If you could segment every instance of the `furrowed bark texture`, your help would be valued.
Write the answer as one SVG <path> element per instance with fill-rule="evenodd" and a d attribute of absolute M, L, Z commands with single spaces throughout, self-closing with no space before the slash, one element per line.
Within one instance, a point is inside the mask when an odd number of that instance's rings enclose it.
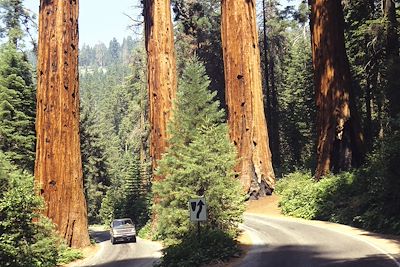
<path fill-rule="evenodd" d="M 275 182 L 266 121 L 264 111 L 262 88 L 259 44 L 256 23 L 255 0 L 222 0 L 222 22 L 221 29 L 225 72 L 226 94 L 226 99 L 228 110 L 228 120 L 231 139 L 237 147 L 240 160 L 236 170 L 240 173 L 240 179 L 245 190 L 254 196 L 270 194 L 274 188 Z"/>
<path fill-rule="evenodd" d="M 310 0 L 311 10 L 311 22 L 314 75 L 316 91 L 318 144 L 317 151 L 317 166 L 315 176 L 317 180 L 331 172 L 335 172 L 347 170 L 353 166 L 357 166 L 361 163 L 364 149 L 363 146 L 364 139 L 361 130 L 359 119 L 351 93 L 351 77 L 350 70 L 345 48 L 344 35 L 344 20 L 342 7 L 340 1 L 324 0 Z"/>
<path fill-rule="evenodd" d="M 37 136 L 35 171 L 35 182 L 41 188 L 40 192 L 46 203 L 45 213 L 56 225 L 58 232 L 71 247 L 82 247 L 90 244 L 88 232 L 86 203 L 83 192 L 83 179 L 80 149 L 79 124 L 79 96 L 78 63 L 78 11 L 79 7 L 78 0 L 67 1 L 59 0 L 40 0 L 39 29 L 38 78 L 36 128 Z"/>
<path fill-rule="evenodd" d="M 145 36 L 147 55 L 147 80 L 149 99 L 149 105 L 150 109 L 149 116 L 151 126 L 150 141 L 150 155 L 152 159 L 153 174 L 157 166 L 157 162 L 165 151 L 167 146 L 167 123 L 171 116 L 172 105 L 176 95 L 177 82 L 176 79 L 176 61 L 174 47 L 173 29 L 171 17 L 171 13 L 170 0 L 144 0 L 144 7 L 145 31 Z M 163 177 L 154 176 L 154 180 L 159 180 Z"/>

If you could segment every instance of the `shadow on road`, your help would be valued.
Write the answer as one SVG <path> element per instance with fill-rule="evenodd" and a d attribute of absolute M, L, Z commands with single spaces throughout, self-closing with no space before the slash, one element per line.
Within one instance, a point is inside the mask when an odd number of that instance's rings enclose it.
<path fill-rule="evenodd" d="M 131 259 L 121 260 L 105 263 L 103 263 L 95 265 L 97 267 L 152 267 L 153 265 L 152 263 L 157 261 L 160 259 L 154 258 L 140 258 L 138 259 Z M 90 267 L 88 266 L 81 266 L 84 267 Z M 92 265 L 91 265 L 92 267 L 94 266 Z"/>
<path fill-rule="evenodd" d="M 100 243 L 105 241 L 110 240 L 110 235 L 109 231 L 105 230 L 103 231 L 99 231 L 89 230 L 90 239 L 95 240 L 96 243 Z"/>
<path fill-rule="evenodd" d="M 243 248 L 249 252 L 247 254 L 242 261 L 235 261 L 234 264 L 230 264 L 229 266 L 235 266 L 268 267 L 319 267 L 339 266 L 342 267 L 399 267 L 398 263 L 391 259 L 387 255 L 381 254 L 369 255 L 362 258 L 338 258 L 338 256 L 330 255 L 326 253 L 321 253 L 317 247 L 309 246 L 291 246 L 279 246 L 275 247 L 265 246 L 243 246 Z M 391 255 L 395 258 L 400 255 Z"/>

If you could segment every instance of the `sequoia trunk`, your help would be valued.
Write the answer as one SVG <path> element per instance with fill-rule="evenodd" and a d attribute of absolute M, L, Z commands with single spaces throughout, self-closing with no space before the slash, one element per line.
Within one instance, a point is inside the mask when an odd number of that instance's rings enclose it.
<path fill-rule="evenodd" d="M 274 188 L 275 182 L 266 121 L 264 111 L 262 88 L 259 43 L 256 23 L 255 0 L 222 0 L 222 22 L 221 29 L 225 74 L 226 99 L 228 110 L 228 120 L 230 136 L 237 148 L 240 160 L 236 170 L 240 173 L 240 179 L 245 190 L 255 197 L 271 193 Z"/>
<path fill-rule="evenodd" d="M 326 175 L 331 171 L 336 172 L 348 169 L 353 166 L 358 166 L 361 162 L 364 150 L 363 145 L 364 140 L 357 112 L 352 94 L 350 69 L 346 53 L 344 39 L 344 19 L 342 7 L 340 1 L 325 0 L 310 0 L 311 10 L 312 47 L 313 53 L 314 76 L 316 92 L 317 116 L 317 132 L 318 136 L 317 159 L 317 166 L 315 176 L 317 180 Z"/>
<path fill-rule="evenodd" d="M 147 80 L 150 110 L 149 115 L 151 127 L 150 140 L 150 155 L 152 159 L 153 174 L 157 166 L 157 162 L 165 151 L 167 146 L 167 123 L 171 116 L 171 110 L 173 102 L 175 98 L 177 85 L 176 78 L 176 61 L 174 47 L 173 29 L 171 17 L 171 13 L 170 0 L 144 0 L 145 37 L 147 54 Z M 161 179 L 161 177 L 154 176 L 155 180 Z"/>
<path fill-rule="evenodd" d="M 67 244 L 73 247 L 82 247 L 90 244 L 88 232 L 86 203 L 83 192 L 83 179 L 80 149 L 79 124 L 79 96 L 78 63 L 78 0 L 67 1 L 59 0 L 48 1 L 40 0 L 39 30 L 37 110 L 36 125 L 37 138 L 35 172 L 35 181 L 40 189 L 40 193 L 44 198 L 46 205 L 45 213 L 55 224 L 60 235 L 66 240 Z"/>

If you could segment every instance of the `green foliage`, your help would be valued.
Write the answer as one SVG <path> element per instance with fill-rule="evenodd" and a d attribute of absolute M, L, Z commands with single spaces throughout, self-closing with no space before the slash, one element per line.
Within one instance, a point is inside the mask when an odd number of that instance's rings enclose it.
<path fill-rule="evenodd" d="M 35 89 L 33 84 L 31 68 L 23 52 L 19 52 L 13 44 L 6 44 L 0 47 L 0 149 L 12 163 L 23 169 L 33 172 L 35 136 L 34 128 L 35 118 Z"/>
<path fill-rule="evenodd" d="M 227 261 L 229 259 L 234 255 L 240 255 L 241 252 L 236 243 L 231 237 L 222 231 L 218 230 L 203 229 L 199 238 L 194 232 L 190 233 L 183 237 L 182 243 L 170 246 L 163 250 L 163 257 L 158 266 L 162 267 L 173 266 L 189 267 L 202 266 L 215 262 Z"/>
<path fill-rule="evenodd" d="M 151 240 L 153 239 L 152 232 L 152 225 L 151 221 L 148 221 L 138 232 L 138 236 L 143 239 L 147 239 Z"/>
<path fill-rule="evenodd" d="M 190 60 L 183 74 L 182 80 L 179 86 L 173 119 L 169 126 L 170 137 L 168 150 L 159 162 L 158 174 L 166 178 L 160 182 L 154 183 L 153 190 L 158 200 L 154 207 L 157 218 L 157 237 L 163 239 L 167 244 L 178 243 L 195 227 L 189 222 L 188 211 L 188 199 L 201 195 L 205 196 L 208 207 L 208 216 L 206 225 L 212 229 L 218 229 L 234 237 L 238 232 L 238 224 L 241 220 L 241 216 L 244 210 L 244 197 L 239 181 L 235 179 L 233 169 L 236 162 L 236 155 L 234 146 L 229 142 L 227 125 L 223 122 L 224 112 L 218 109 L 219 103 L 213 100 L 215 94 L 208 92 L 209 82 L 203 66 L 195 60 Z"/>
<path fill-rule="evenodd" d="M 311 50 L 309 36 L 309 32 L 307 32 L 307 37 L 297 30 L 289 36 L 293 41 L 288 58 L 285 63 L 283 87 L 279 96 L 281 126 L 280 124 L 281 135 L 282 172 L 290 172 L 299 169 L 308 169 L 313 167 L 315 144 L 316 136 L 315 125 L 316 109 L 314 101 L 313 71 Z M 306 51 L 303 50 L 306 46 Z"/>
<path fill-rule="evenodd" d="M 44 204 L 41 198 L 34 193 L 33 178 L 25 173 L 17 170 L 6 161 L 4 155 L 0 154 L 0 168 L 1 180 L 7 180 L 6 185 L 2 186 L 0 194 L 0 262 L 5 266 L 19 266 L 23 267 L 28 266 L 55 266 L 58 256 L 58 252 L 57 248 L 58 240 L 54 235 L 54 228 L 50 221 L 44 217 L 39 213 L 43 208 Z"/>
<path fill-rule="evenodd" d="M 282 198 L 280 204 L 283 213 L 291 216 L 308 219 L 317 219 L 326 220 L 333 219 L 337 205 L 341 205 L 341 201 L 335 199 L 340 195 L 346 192 L 345 188 L 351 184 L 354 178 L 352 174 L 346 173 L 336 176 L 328 176 L 317 183 L 310 173 L 295 172 L 286 176 L 279 181 L 276 186 L 276 191 Z"/>
<path fill-rule="evenodd" d="M 81 149 L 82 160 L 84 180 L 84 186 L 88 209 L 88 220 L 91 224 L 100 222 L 101 220 L 99 212 L 103 198 L 110 183 L 108 172 L 108 166 L 106 158 L 105 148 L 101 143 L 100 133 L 97 126 L 96 121 L 97 120 L 94 106 L 86 103 L 81 105 L 80 127 Z M 91 94 L 89 93 L 88 101 L 92 100 Z"/>
<path fill-rule="evenodd" d="M 74 249 L 69 247 L 64 244 L 62 244 L 59 248 L 59 257 L 57 263 L 59 265 L 63 265 L 74 261 L 83 258 L 83 255 L 81 251 L 77 249 Z"/>
<path fill-rule="evenodd" d="M 81 144 L 85 185 L 85 192 L 88 203 L 88 215 L 91 223 L 101 222 L 108 224 L 113 219 L 119 217 L 131 217 L 140 228 L 148 219 L 149 196 L 149 183 L 147 150 L 148 128 L 145 116 L 147 105 L 144 71 L 145 67 L 144 52 L 137 47 L 132 54 L 133 40 L 128 37 L 121 47 L 116 40 L 112 40 L 107 50 L 108 55 L 114 57 L 113 63 L 106 62 L 102 65 L 95 62 L 90 63 L 93 59 L 87 58 L 88 61 L 81 66 L 81 85 L 82 91 L 81 112 Z M 83 58 L 88 57 L 93 48 L 85 46 L 81 54 Z M 126 64 L 128 60 L 134 63 L 130 68 Z"/>
<path fill-rule="evenodd" d="M 175 15 L 176 30 L 174 34 L 176 39 L 175 45 L 177 53 L 177 64 L 178 73 L 182 73 L 187 59 L 196 55 L 205 65 L 207 75 L 210 79 L 211 88 L 216 88 L 217 92 L 217 99 L 220 101 L 221 107 L 225 107 L 225 85 L 221 35 L 221 12 L 220 1 L 196 0 L 197 1 L 174 0 L 171 1 Z"/>
<path fill-rule="evenodd" d="M 400 234 L 400 173 L 398 166 L 400 159 L 400 135 L 398 131 L 393 133 L 384 140 L 378 143 L 374 152 L 370 154 L 369 158 L 365 167 L 352 173 L 344 173 L 334 176 L 327 177 L 317 182 L 308 174 L 299 172 L 288 175 L 277 183 L 276 192 L 282 196 L 280 205 L 284 214 L 309 219 L 319 219 L 342 223 L 380 232 L 396 234 Z"/>
<path fill-rule="evenodd" d="M 2 24 L 0 26 L 0 38 L 6 37 L 8 42 L 14 44 L 15 47 L 21 47 L 20 43 L 23 43 L 23 37 L 29 32 L 31 28 L 35 28 L 36 23 L 34 22 L 35 18 L 28 9 L 25 8 L 22 0 L 0 0 L 0 19 Z"/>

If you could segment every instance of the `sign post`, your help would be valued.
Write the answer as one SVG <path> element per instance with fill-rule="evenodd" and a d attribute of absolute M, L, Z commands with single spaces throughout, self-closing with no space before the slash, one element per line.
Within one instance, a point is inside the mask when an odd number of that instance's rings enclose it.
<path fill-rule="evenodd" d="M 207 219 L 207 207 L 206 202 L 204 197 L 200 197 L 200 198 L 191 199 L 189 200 L 189 204 L 190 220 L 193 222 L 197 222 L 197 232 L 199 238 L 200 236 L 200 222 L 202 221 L 206 221 Z"/>

